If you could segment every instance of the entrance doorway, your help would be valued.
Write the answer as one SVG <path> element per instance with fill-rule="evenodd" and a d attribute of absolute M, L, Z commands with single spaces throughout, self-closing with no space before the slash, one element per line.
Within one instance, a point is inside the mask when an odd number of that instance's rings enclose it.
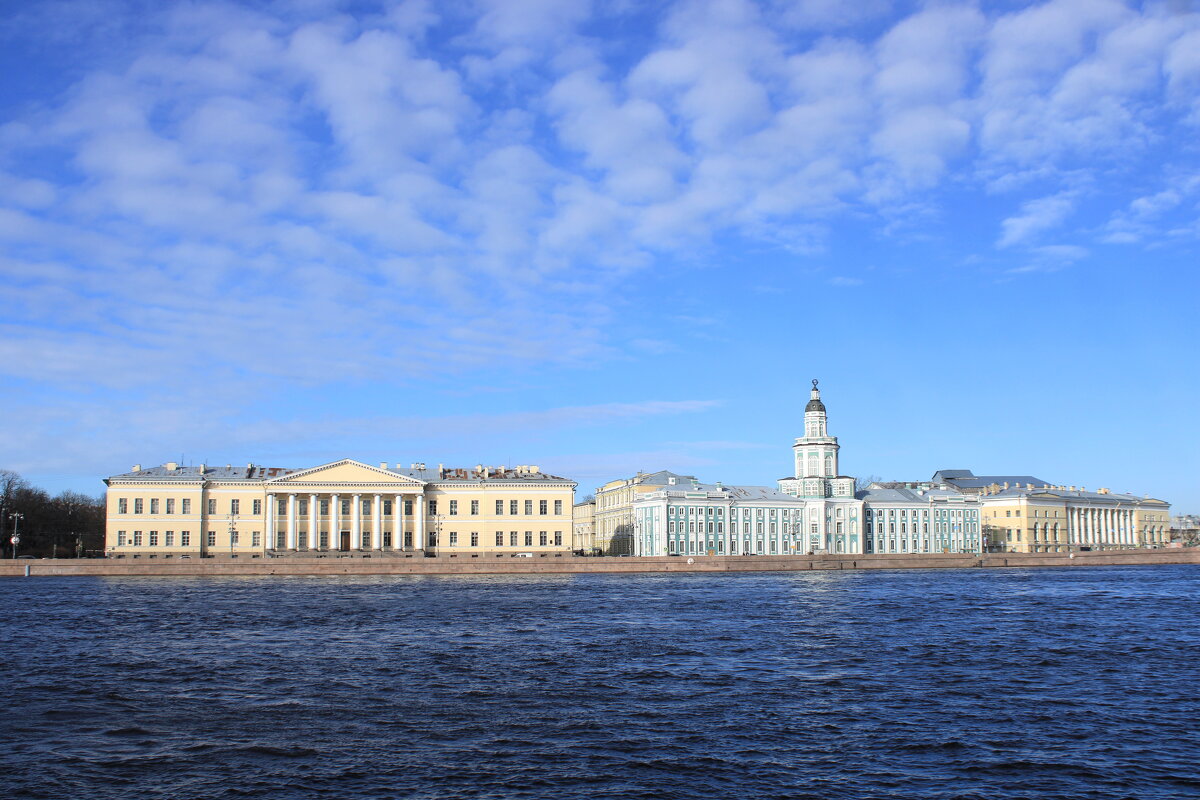
<path fill-rule="evenodd" d="M 339 549 L 342 551 L 348 551 L 351 549 L 350 542 L 350 531 L 340 531 L 340 545 Z"/>

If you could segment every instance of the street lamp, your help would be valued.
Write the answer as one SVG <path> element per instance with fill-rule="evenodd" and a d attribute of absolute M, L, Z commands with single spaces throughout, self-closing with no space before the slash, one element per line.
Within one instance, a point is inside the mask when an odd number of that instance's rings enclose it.
<path fill-rule="evenodd" d="M 231 559 L 234 555 L 234 548 L 237 536 L 236 521 L 237 515 L 231 513 L 229 523 L 229 531 L 230 549 Z"/>
<path fill-rule="evenodd" d="M 13 522 L 13 535 L 10 540 L 12 545 L 12 558 L 15 559 L 17 554 L 17 546 L 19 545 L 20 539 L 18 532 L 18 522 L 24 515 L 17 512 L 12 512 L 10 516 Z"/>

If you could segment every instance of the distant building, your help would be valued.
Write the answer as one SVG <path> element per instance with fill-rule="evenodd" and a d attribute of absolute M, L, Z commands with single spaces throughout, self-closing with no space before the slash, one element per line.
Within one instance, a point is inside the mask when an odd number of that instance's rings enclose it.
<path fill-rule="evenodd" d="M 572 540 L 572 550 L 577 553 L 592 554 L 596 551 L 595 538 L 595 518 L 596 502 L 593 498 L 585 502 L 574 504 L 572 512 L 573 527 Z"/>
<path fill-rule="evenodd" d="M 668 485 L 639 495 L 634 502 L 635 532 L 633 554 L 643 556 L 686 555 L 690 556 L 767 554 L 772 555 L 806 553 L 809 549 L 805 532 L 807 502 L 768 487 L 754 486 L 727 486 L 690 481 Z M 823 519 L 818 526 L 824 528 Z"/>
<path fill-rule="evenodd" d="M 964 493 L 973 494 L 980 494 L 985 488 L 1000 487 L 1006 488 L 1010 486 L 1027 485 L 1043 486 L 1048 483 L 1042 479 L 1027 475 L 995 475 L 975 476 L 971 470 L 940 470 L 935 472 L 931 480 L 932 485 L 946 485 Z"/>
<path fill-rule="evenodd" d="M 595 493 L 594 549 L 601 554 L 612 555 L 632 554 L 634 529 L 633 506 L 638 496 L 678 482 L 695 482 L 694 476 L 682 475 L 665 470 L 651 473 L 638 472 L 634 477 L 613 480 L 598 488 Z"/>
<path fill-rule="evenodd" d="M 1180 515 L 1171 518 L 1171 541 L 1186 546 L 1194 546 L 1200 543 L 1200 515 Z"/>
<path fill-rule="evenodd" d="M 979 498 L 983 508 L 983 522 L 987 549 L 992 552 L 1066 552 L 1077 549 L 1102 550 L 1165 546 L 1169 541 L 1169 503 L 1154 498 L 1115 493 L 1105 488 L 1092 493 L 1083 488 L 1027 484 L 982 488 Z"/>
<path fill-rule="evenodd" d="M 895 485 L 901 482 L 893 482 L 885 485 L 877 483 L 857 494 L 863 503 L 865 553 L 980 553 L 984 547 L 981 524 L 981 503 L 979 497 L 946 487 L 938 488 L 919 483 Z"/>
<path fill-rule="evenodd" d="M 106 556 L 144 558 L 229 556 L 248 558 L 285 555 L 326 556 L 332 554 L 389 556 L 422 553 L 470 556 L 522 552 L 569 554 L 575 482 L 541 472 L 536 466 L 427 469 L 423 463 L 407 468 L 371 465 L 348 459 L 305 469 L 267 468 L 252 464 L 242 467 L 183 466 L 176 462 L 108 477 Z"/>

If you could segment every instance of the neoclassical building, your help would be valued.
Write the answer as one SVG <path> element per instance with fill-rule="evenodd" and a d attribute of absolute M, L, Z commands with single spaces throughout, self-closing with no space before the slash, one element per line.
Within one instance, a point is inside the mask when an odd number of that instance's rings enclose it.
<path fill-rule="evenodd" d="M 377 467 L 349 459 L 304 469 L 265 467 L 253 464 L 242 467 L 183 466 L 174 462 L 108 477 L 106 553 L 109 557 L 231 557 L 430 554 L 463 556 L 570 553 L 575 482 L 541 472 L 538 466 L 453 468 L 427 468 L 423 462 L 403 468 L 382 463 Z"/>
<path fill-rule="evenodd" d="M 981 526 L 981 502 L 977 496 L 946 487 L 927 484 L 902 485 L 875 483 L 857 495 L 863 502 L 865 552 L 878 554 L 981 553 L 986 545 Z"/>
<path fill-rule="evenodd" d="M 806 501 L 763 486 L 725 486 L 721 484 L 704 484 L 691 480 L 669 484 L 654 491 L 639 495 L 634 502 L 634 555 L 645 556 L 680 555 L 793 555 L 809 552 L 809 540 L 806 534 Z"/>
<path fill-rule="evenodd" d="M 827 411 L 818 388 L 818 381 L 813 379 L 810 397 L 804 412 L 804 436 L 795 438 L 793 446 L 794 475 L 778 480 L 779 492 L 805 500 L 807 550 L 812 552 L 847 553 L 864 553 L 864 540 L 861 527 L 862 501 L 855 497 L 855 478 L 839 473 L 839 446 L 837 437 L 829 435 Z"/>

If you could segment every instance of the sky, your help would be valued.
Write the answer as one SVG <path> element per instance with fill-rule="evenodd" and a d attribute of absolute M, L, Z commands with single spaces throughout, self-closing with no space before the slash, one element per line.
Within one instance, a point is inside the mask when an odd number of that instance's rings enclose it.
<path fill-rule="evenodd" d="M 788 473 L 812 379 L 820 380 L 844 474 L 921 481 L 940 468 L 964 469 L 1163 497 L 1177 513 L 1200 513 L 1197 347 L 1200 249 L 1200 2 L 1095 0 L 964 2 L 457 0 L 441 2 L 4 1 L 0 20 L 0 465 L 52 491 L 103 492 L 102 477 L 165 461 L 305 467 L 349 457 L 369 463 L 531 464 L 578 481 L 581 496 L 609 479 L 662 468 L 730 484 L 770 485 Z"/>

